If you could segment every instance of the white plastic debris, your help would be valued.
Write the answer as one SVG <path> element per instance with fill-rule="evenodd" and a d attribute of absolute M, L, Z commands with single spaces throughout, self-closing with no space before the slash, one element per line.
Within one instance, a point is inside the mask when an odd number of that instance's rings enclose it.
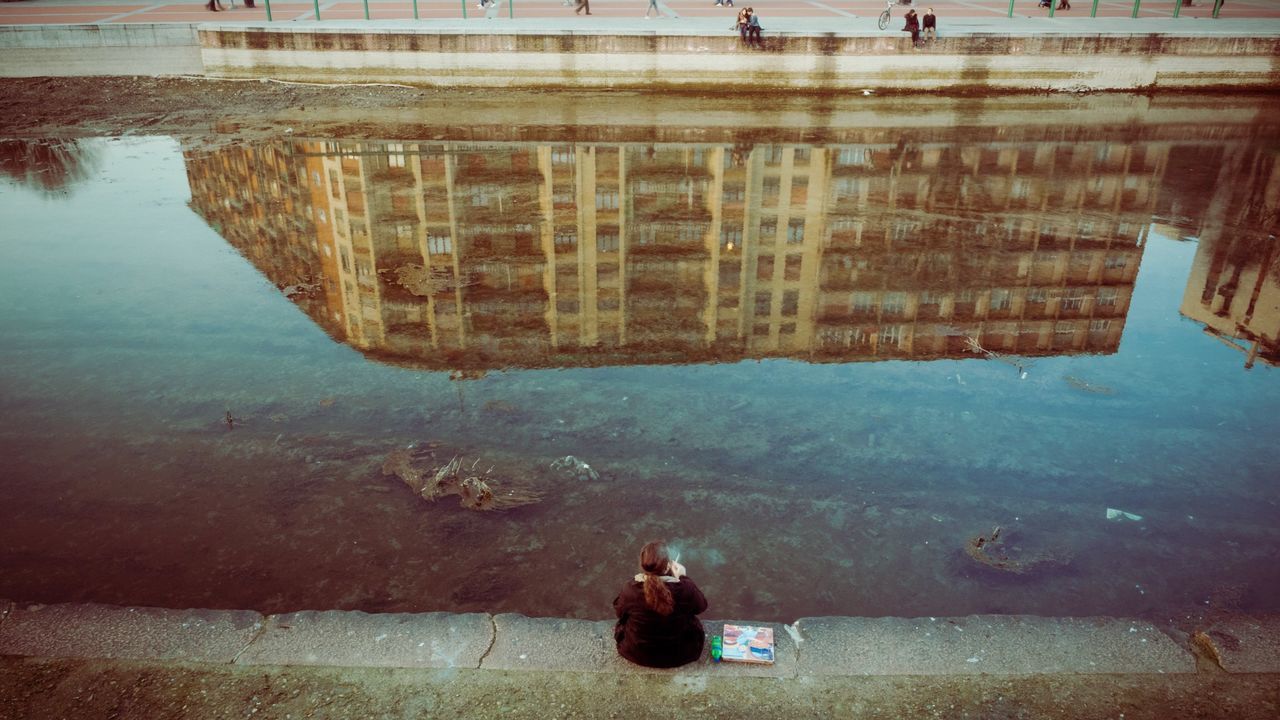
<path fill-rule="evenodd" d="M 1113 508 L 1106 508 L 1105 516 L 1107 520 L 1114 521 L 1139 521 L 1143 520 L 1143 516 Z"/>
<path fill-rule="evenodd" d="M 796 625 L 792 625 L 784 624 L 783 627 L 797 645 L 802 644 L 803 639 Z"/>

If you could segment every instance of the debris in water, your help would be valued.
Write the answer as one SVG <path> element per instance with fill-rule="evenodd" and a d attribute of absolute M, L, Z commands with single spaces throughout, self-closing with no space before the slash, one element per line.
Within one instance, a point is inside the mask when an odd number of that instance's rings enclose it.
<path fill-rule="evenodd" d="M 228 429 L 234 429 L 234 424 L 236 420 L 233 416 L 231 412 L 228 410 L 225 415 L 225 419 L 224 421 Z"/>
<path fill-rule="evenodd" d="M 968 335 L 963 335 L 966 346 L 969 351 L 974 353 L 983 355 L 987 358 L 999 361 L 1009 365 L 1017 369 L 1020 379 L 1026 379 L 1027 375 L 1026 367 L 1031 363 L 1023 359 L 998 353 L 982 347 L 977 339 Z"/>
<path fill-rule="evenodd" d="M 575 456 L 569 455 L 551 462 L 551 469 L 564 472 L 570 477 L 584 482 L 589 480 L 596 481 L 600 479 L 598 473 L 586 463 L 578 459 Z"/>
<path fill-rule="evenodd" d="M 1107 395 L 1114 395 L 1115 391 L 1111 388 L 1107 386 L 1094 384 L 1072 375 L 1067 375 L 1063 378 L 1068 384 L 1077 389 L 1094 394 Z"/>
<path fill-rule="evenodd" d="M 1105 514 L 1106 520 L 1117 521 L 1139 521 L 1143 520 L 1143 516 L 1117 509 L 1113 508 L 1106 508 Z"/>
<path fill-rule="evenodd" d="M 397 448 L 389 453 L 382 466 L 382 475 L 395 475 L 425 500 L 432 501 L 446 495 L 459 495 L 461 507 L 474 510 L 505 510 L 539 502 L 543 494 L 514 479 L 498 480 L 491 476 L 495 466 L 490 465 L 487 470 L 480 470 L 480 457 L 469 463 L 461 456 L 454 456 L 446 463 L 426 472 L 413 465 L 415 459 L 434 458 L 434 452 L 418 450 L 415 455 L 415 448 Z"/>
<path fill-rule="evenodd" d="M 1068 565 L 1071 561 L 1071 555 L 1063 551 L 1054 551 L 1039 553 L 1024 553 L 1021 548 L 1008 542 L 1011 532 L 1006 532 L 999 526 L 995 526 L 990 534 L 973 537 L 966 543 L 965 552 L 973 560 L 985 566 L 1008 573 L 1023 575 L 1050 568 Z"/>

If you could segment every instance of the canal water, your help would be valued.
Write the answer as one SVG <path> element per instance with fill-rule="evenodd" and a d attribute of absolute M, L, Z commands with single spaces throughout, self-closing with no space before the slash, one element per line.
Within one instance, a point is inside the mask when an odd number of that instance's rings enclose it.
<path fill-rule="evenodd" d="M 667 538 L 711 601 L 710 616 L 784 620 L 813 615 L 1099 614 L 1174 617 L 1211 610 L 1279 610 L 1280 250 L 1280 146 L 1274 110 L 1265 100 L 1106 98 L 936 101 L 926 113 L 898 102 L 762 116 L 684 115 L 682 125 L 475 124 L 363 131 L 359 137 L 281 133 L 277 139 L 124 137 L 3 141 L 0 148 L 0 597 L 181 607 L 482 611 L 603 618 L 645 540 Z"/>

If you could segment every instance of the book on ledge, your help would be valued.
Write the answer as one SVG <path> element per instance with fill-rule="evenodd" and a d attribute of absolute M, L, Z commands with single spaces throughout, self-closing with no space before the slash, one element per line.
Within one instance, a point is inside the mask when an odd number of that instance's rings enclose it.
<path fill-rule="evenodd" d="M 763 664 L 774 664 L 774 636 L 772 627 L 765 627 L 725 624 L 723 631 L 723 642 L 722 657 L 723 661 Z"/>

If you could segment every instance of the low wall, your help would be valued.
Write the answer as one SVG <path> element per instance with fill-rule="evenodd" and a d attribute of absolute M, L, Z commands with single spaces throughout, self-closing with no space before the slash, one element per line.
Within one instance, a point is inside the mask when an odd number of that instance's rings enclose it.
<path fill-rule="evenodd" d="M 0 26 L 0 76 L 185 75 L 326 82 L 387 82 L 426 86 L 512 88 L 607 88 L 739 92 L 746 88 L 825 92 L 869 89 L 930 92 L 1023 91 L 1265 89 L 1280 87 L 1280 38 L 1274 34 L 1089 33 L 979 32 L 955 33 L 917 50 L 903 33 L 772 33 L 758 46 L 747 46 L 731 33 L 711 34 L 696 30 L 592 32 L 535 29 L 481 32 L 449 27 L 289 24 L 249 25 L 111 24 L 74 26 Z"/>
<path fill-rule="evenodd" d="M 725 91 L 725 78 L 735 78 L 732 88 L 797 89 L 816 92 L 857 90 L 1040 91 L 1266 88 L 1280 86 L 1280 39 L 1271 36 L 1247 37 L 1162 34 L 1091 34 L 1017 35 L 978 33 L 943 38 L 918 50 L 905 35 L 773 34 L 758 47 L 746 45 L 734 35 L 540 32 L 506 33 L 427 32 L 399 29 L 258 27 L 204 27 L 199 32 L 205 72 L 217 77 L 261 77 L 320 82 L 390 82 L 426 86 L 679 89 Z"/>
<path fill-rule="evenodd" d="M 245 665 L 306 665 L 355 667 L 456 668 L 577 672 L 678 672 L 642 669 L 619 658 L 613 646 L 612 622 L 473 613 L 371 614 L 355 611 L 300 612 L 266 616 L 250 611 L 178 610 L 85 604 L 29 605 L 0 601 L 0 655 L 160 660 Z M 677 669 L 681 673 L 775 677 L 904 675 L 1169 674 L 1197 672 L 1197 662 L 1189 650 L 1146 621 L 1124 619 L 985 615 L 950 618 L 803 617 L 788 627 L 774 622 L 777 661 L 771 666 L 712 664 L 705 653 L 696 663 Z M 1280 616 L 1219 621 L 1197 634 L 1197 647 L 1230 673 L 1280 673 Z M 721 632 L 722 622 L 705 621 L 708 634 Z"/>
<path fill-rule="evenodd" d="M 204 73 L 197 32 L 194 26 L 178 24 L 108 24 L 104 25 L 18 25 L 0 26 L 0 77 L 122 75 L 149 76 Z"/>

